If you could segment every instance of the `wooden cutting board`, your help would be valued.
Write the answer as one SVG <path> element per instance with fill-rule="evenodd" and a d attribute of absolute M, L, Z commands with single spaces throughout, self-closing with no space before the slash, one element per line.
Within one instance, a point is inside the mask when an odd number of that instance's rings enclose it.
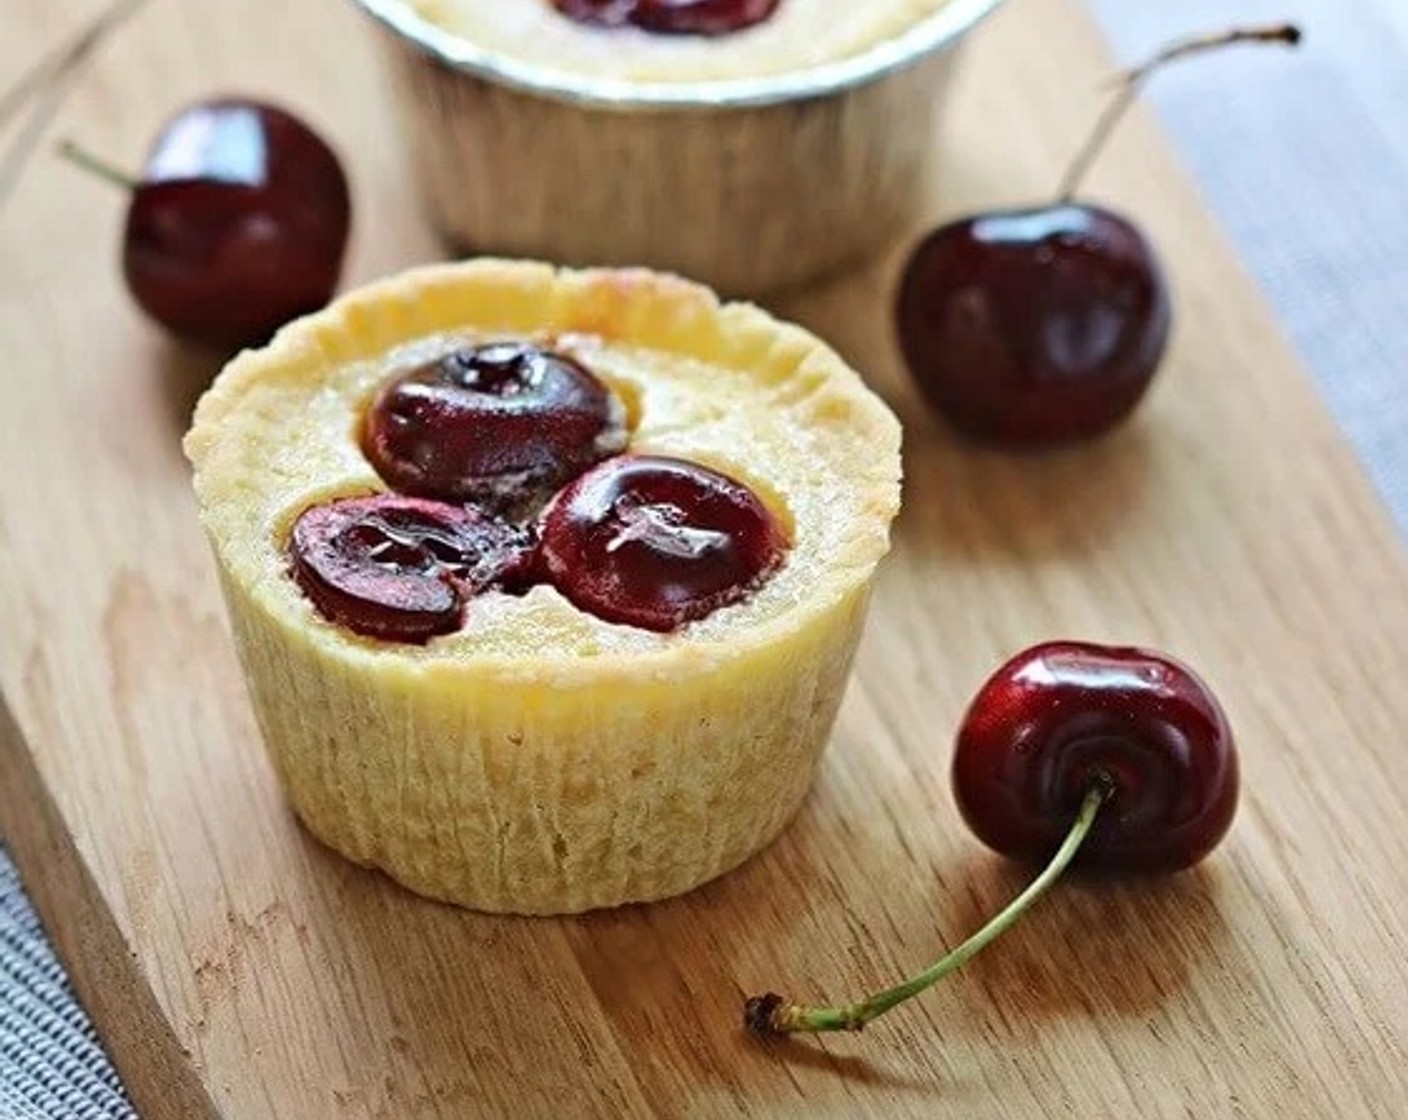
<path fill-rule="evenodd" d="M 116 273 L 122 198 L 42 153 L 0 216 L 0 685 L 10 713 L 0 724 L 0 826 L 80 992 L 147 1119 L 520 1116 L 1401 1117 L 1408 1095 L 1408 576 L 1404 550 L 1269 314 L 1145 115 L 1135 114 L 1096 173 L 1091 190 L 1137 213 L 1166 253 L 1180 309 L 1175 349 L 1137 421 L 1098 445 L 1042 457 L 1009 457 L 962 448 L 928 417 L 901 373 L 888 322 L 900 249 L 856 275 L 778 307 L 830 337 L 891 401 L 907 425 L 907 501 L 834 742 L 810 799 L 785 837 L 741 870 L 679 901 L 566 920 L 486 918 L 422 901 L 320 849 L 289 818 L 257 742 L 177 444 L 195 396 L 214 371 L 209 358 L 171 344 L 135 314 Z M 966 972 L 860 1035 L 765 1046 L 739 1031 L 741 996 L 767 987 L 836 998 L 891 979 L 957 941 L 1017 890 L 1024 876 L 964 834 L 946 789 L 949 737 L 971 691 L 1005 653 L 1055 635 L 1153 644 L 1188 658 L 1215 684 L 1239 731 L 1247 785 L 1228 843 L 1199 870 L 1155 881 L 1068 882 Z M 62 132 L 131 165 L 174 105 L 219 89 L 272 94 L 304 111 L 342 146 L 356 185 L 355 282 L 438 252 L 418 216 L 366 29 L 350 5 L 333 0 L 201 5 L 158 0 L 108 47 L 59 120 Z M 1089 122 L 1110 60 L 1076 0 L 1021 0 L 977 34 L 942 137 L 949 173 L 934 216 L 1043 197 Z M 92 9 L 74 0 L 6 0 L 0 73 L 10 74 Z"/>

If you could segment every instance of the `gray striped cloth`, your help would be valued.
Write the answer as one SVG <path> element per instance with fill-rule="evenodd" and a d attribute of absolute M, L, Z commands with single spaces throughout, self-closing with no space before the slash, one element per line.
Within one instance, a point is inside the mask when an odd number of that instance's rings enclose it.
<path fill-rule="evenodd" d="M 0 849 L 0 1120 L 136 1120 L 136 1115 L 43 934 L 40 924 L 22 891 L 17 874 L 7 855 Z"/>
<path fill-rule="evenodd" d="M 1106 31 L 1117 59 L 1138 63 L 1167 39 L 1237 24 L 1294 20 L 1306 34 L 1297 52 L 1274 47 L 1244 47 L 1179 63 L 1152 79 L 1145 89 L 1178 153 L 1274 308 L 1326 402 L 1404 535 L 1408 537 L 1408 224 L 1402 216 L 1408 181 L 1408 8 L 1404 0 L 1147 0 L 1084 0 Z M 1119 206 L 1137 216 L 1138 198 L 1119 201 Z M 1098 164 L 1090 179 L 1098 186 Z"/>

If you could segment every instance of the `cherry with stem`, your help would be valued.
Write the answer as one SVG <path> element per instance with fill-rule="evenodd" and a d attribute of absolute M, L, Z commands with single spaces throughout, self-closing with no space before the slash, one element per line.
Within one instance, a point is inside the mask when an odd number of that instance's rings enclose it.
<path fill-rule="evenodd" d="M 1026 889 L 968 939 L 904 982 L 841 1006 L 805 1006 L 771 992 L 746 1001 L 743 1025 L 755 1035 L 861 1030 L 868 1022 L 924 991 L 966 963 L 1016 922 L 1073 863 L 1115 871 L 1168 872 L 1192 866 L 1212 851 L 1227 833 L 1235 813 L 1239 781 L 1237 755 L 1228 722 L 1211 690 L 1187 665 L 1155 651 L 1082 642 L 1047 642 L 1016 654 L 990 677 L 973 699 L 957 733 L 952 772 L 955 799 L 968 826 L 988 847 L 1014 858 L 1047 862 Z"/>
<path fill-rule="evenodd" d="M 1075 192 L 1114 128 L 1150 76 L 1169 62 L 1240 43 L 1296 45 L 1302 37 L 1298 27 L 1285 23 L 1236 29 L 1180 40 L 1120 77 L 1118 93 L 1101 115 L 1059 186 L 1057 201 L 1048 205 L 972 215 L 934 230 L 916 247 L 905 267 L 896 303 L 896 324 L 902 352 L 920 391 L 957 432 L 981 442 L 1020 449 L 1044 448 L 1095 437 L 1127 417 L 1144 396 L 1162 360 L 1172 324 L 1171 302 L 1164 269 L 1137 224 L 1106 208 L 1074 202 Z"/>
<path fill-rule="evenodd" d="M 123 276 L 135 301 L 150 317 L 180 336 L 224 351 L 261 343 L 290 319 L 323 307 L 336 289 L 350 232 L 351 206 L 349 185 L 337 154 L 307 123 L 280 107 L 247 98 L 223 97 L 199 101 L 181 108 L 158 132 L 140 176 L 127 175 L 66 142 L 60 154 L 129 194 L 122 245 Z"/>

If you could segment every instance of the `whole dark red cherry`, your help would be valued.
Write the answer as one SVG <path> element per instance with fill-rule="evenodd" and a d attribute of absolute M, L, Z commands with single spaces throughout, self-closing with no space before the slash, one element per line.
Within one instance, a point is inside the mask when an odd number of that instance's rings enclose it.
<path fill-rule="evenodd" d="M 1149 387 L 1166 346 L 1172 315 L 1162 268 L 1145 238 L 1126 218 L 1095 206 L 1068 204 L 970 217 L 935 230 L 915 250 L 904 273 L 898 303 L 899 338 L 909 369 L 928 400 L 959 432 L 979 440 L 1024 447 L 1039 447 L 1092 437 L 1112 427 L 1132 410 Z"/>
<path fill-rule="evenodd" d="M 695 463 L 669 457 L 621 456 L 596 466 L 557 495 L 545 510 L 540 523 L 540 570 L 575 606 L 604 620 L 667 633 L 744 598 L 782 563 L 789 543 L 783 526 L 752 490 L 733 478 Z"/>
<path fill-rule="evenodd" d="M 1280 23 L 1191 37 L 1165 48 L 1143 65 L 1126 73 L 1115 100 L 1098 122 L 1070 168 L 1052 205 L 979 214 L 949 223 L 925 236 L 906 263 L 895 304 L 899 345 L 914 380 L 933 407 L 959 432 L 975 440 L 1016 448 L 1039 448 L 1095 437 L 1127 417 L 1147 391 L 1166 349 L 1172 311 L 1163 269 L 1148 241 L 1131 221 L 1105 208 L 1073 201 L 1081 179 L 1142 84 L 1155 70 L 1172 60 L 1237 43 L 1298 44 L 1302 36 L 1296 27 Z"/>
<path fill-rule="evenodd" d="M 620 400 L 585 367 L 566 355 L 523 342 L 498 342 L 480 346 L 459 348 L 390 381 L 377 394 L 365 416 L 362 449 L 380 475 L 398 491 L 450 501 L 472 501 L 490 508 L 520 511 L 536 508 L 564 483 L 626 445 L 625 412 Z"/>
<path fill-rule="evenodd" d="M 834 1006 L 803 1006 L 773 992 L 749 998 L 744 1006 L 744 1029 L 763 1035 L 860 1029 L 956 970 L 1013 925 L 1075 860 L 1112 870 L 1175 871 L 1204 858 L 1226 834 L 1235 813 L 1239 782 L 1237 756 L 1226 718 L 1209 688 L 1189 667 L 1164 654 L 1143 649 L 1064 641 L 1042 644 L 1023 651 L 1002 665 L 979 690 L 959 728 L 952 765 L 953 788 L 961 813 L 980 839 L 1004 854 L 1048 862 L 1022 892 L 971 936 L 910 978 L 851 1003 Z"/>
<path fill-rule="evenodd" d="M 334 500 L 308 509 L 295 522 L 289 545 L 291 571 L 297 583 L 325 618 L 358 634 L 390 641 L 421 643 L 460 628 L 468 599 L 493 586 L 515 591 L 525 583 L 531 565 L 532 541 L 526 533 L 471 508 L 392 494 Z"/>
<path fill-rule="evenodd" d="M 1086 866 L 1141 871 L 1173 871 L 1198 862 L 1219 843 L 1232 823 L 1238 797 L 1238 764 L 1231 731 L 1217 699 L 1192 669 L 1169 657 L 1149 650 L 1055 641 L 1021 652 L 993 673 L 973 700 L 958 731 L 952 769 L 953 792 L 964 820 L 982 841 L 1003 854 L 1026 859 L 1049 859 L 1066 836 L 1084 797 L 1093 785 L 1104 784 L 1109 794 L 1076 860 Z"/>
<path fill-rule="evenodd" d="M 564 14 L 580 23 L 604 27 L 634 26 L 654 33 L 718 36 L 742 30 L 762 22 L 772 15 L 782 0 L 553 0 L 555 7 Z"/>
<path fill-rule="evenodd" d="M 226 98 L 199 102 L 180 111 L 158 133 L 140 178 L 133 180 L 68 147 L 69 156 L 131 189 L 123 242 L 123 274 L 133 297 L 148 315 L 178 335 L 220 349 L 259 345 L 289 320 L 324 307 L 337 287 L 351 225 L 350 189 L 337 155 L 310 127 L 285 110 L 259 101 Z"/>

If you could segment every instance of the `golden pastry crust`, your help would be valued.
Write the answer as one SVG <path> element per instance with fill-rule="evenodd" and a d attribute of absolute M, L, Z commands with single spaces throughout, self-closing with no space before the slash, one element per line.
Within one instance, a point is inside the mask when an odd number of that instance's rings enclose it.
<path fill-rule="evenodd" d="M 719 38 L 654 34 L 630 28 L 604 30 L 583 25 L 559 13 L 549 0 L 405 0 L 423 19 L 479 47 L 548 69 L 599 79 L 659 82 L 685 82 L 749 79 L 804 70 L 851 57 L 903 33 L 941 8 L 948 0 L 783 0 L 776 12 L 760 25 Z"/>
<path fill-rule="evenodd" d="M 295 809 L 315 834 L 354 860 L 383 868 L 414 890 L 481 909 L 554 914 L 676 894 L 731 868 L 772 838 L 799 805 L 833 721 L 862 621 L 869 585 L 898 505 L 899 431 L 893 416 L 836 355 L 811 335 L 743 304 L 721 306 L 707 290 L 672 277 L 636 271 L 569 272 L 522 262 L 480 261 L 419 269 L 354 293 L 232 362 L 200 403 L 186 446 L 264 738 Z M 635 450 L 681 455 L 722 467 L 750 482 L 793 528 L 794 544 L 785 567 L 751 598 L 671 635 L 652 634 L 585 616 L 548 586 L 518 598 L 493 593 L 471 603 L 465 629 L 419 648 L 364 639 L 320 618 L 288 576 L 284 552 L 290 524 L 302 509 L 331 495 L 384 490 L 358 448 L 354 430 L 365 398 L 390 372 L 465 338 L 546 337 L 582 358 L 629 402 Z"/>

